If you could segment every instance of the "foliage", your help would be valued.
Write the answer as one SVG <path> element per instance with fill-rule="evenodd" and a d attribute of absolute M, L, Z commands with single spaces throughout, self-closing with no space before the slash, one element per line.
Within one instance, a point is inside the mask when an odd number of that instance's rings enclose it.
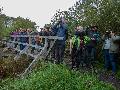
<path fill-rule="evenodd" d="M 68 21 L 68 27 L 70 31 L 69 34 L 74 31 L 74 28 L 78 25 L 80 25 L 84 27 L 87 27 L 91 25 L 98 25 L 100 31 L 103 32 L 106 30 L 110 30 L 108 29 L 119 32 L 120 28 L 120 16 L 119 18 L 120 14 L 120 0 L 80 0 L 78 1 L 77 1 L 75 5 L 68 9 L 70 10 L 66 11 L 60 11 L 60 10 L 56 12 L 56 13 L 52 19 L 52 22 L 55 22 L 62 17 L 65 17 Z"/>
<path fill-rule="evenodd" d="M 0 58 L 0 62 L 1 60 L 0 65 L 0 79 L 8 78 L 9 77 L 15 77 L 20 74 L 27 68 L 30 63 L 30 59 L 29 61 L 27 57 L 26 59 L 26 55 L 22 55 L 20 59 L 19 57 L 19 59 L 15 61 L 14 59 L 13 61 L 14 56 L 15 55 L 11 56 L 8 56 L 8 58 Z"/>
<path fill-rule="evenodd" d="M 11 31 L 16 31 L 14 30 L 22 28 L 26 29 L 31 28 L 29 29 L 35 30 L 35 27 L 36 23 L 31 21 L 32 20 L 21 18 L 23 17 L 19 17 L 15 18 L 7 16 L 4 14 L 3 15 L 1 11 L 0 13 L 0 39 L 3 37 L 8 36 Z"/>
<path fill-rule="evenodd" d="M 114 88 L 112 86 L 102 82 L 98 80 L 97 79 L 95 75 L 92 75 L 87 73 L 83 73 L 72 71 L 66 68 L 66 66 L 62 65 L 57 65 L 49 63 L 48 64 L 44 63 L 41 63 L 41 67 L 33 72 L 27 77 L 23 79 L 8 79 L 1 81 L 0 88 L 0 90 L 114 90 Z"/>
<path fill-rule="evenodd" d="M 13 25 L 13 27 L 16 29 L 22 28 L 26 29 L 30 28 L 35 29 L 35 24 L 36 26 L 35 22 L 30 21 L 32 20 L 21 18 L 23 17 L 18 17 L 14 20 Z"/>

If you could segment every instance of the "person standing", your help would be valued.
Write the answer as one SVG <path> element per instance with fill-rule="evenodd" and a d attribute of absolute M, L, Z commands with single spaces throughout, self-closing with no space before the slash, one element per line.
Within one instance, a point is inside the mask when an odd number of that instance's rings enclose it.
<path fill-rule="evenodd" d="M 103 52 L 103 53 L 105 64 L 105 70 L 108 70 L 110 66 L 110 56 L 109 52 L 110 46 L 110 32 L 108 31 L 107 30 L 103 36 L 102 35 L 103 44 L 103 48 L 102 46 Z"/>
<path fill-rule="evenodd" d="M 84 51 L 85 47 L 84 38 L 85 33 L 84 32 L 83 27 L 79 26 L 77 27 L 78 31 L 79 35 L 78 33 L 79 37 L 79 43 L 80 41 L 79 45 L 80 44 L 77 51 L 78 58 L 77 59 L 77 67 L 78 69 L 80 65 L 83 65 L 85 60 L 83 59 L 85 59 L 84 55 L 85 57 L 85 52 Z"/>
<path fill-rule="evenodd" d="M 96 47 L 98 43 L 100 40 L 100 35 L 98 31 L 98 27 L 96 26 L 91 26 L 89 31 L 87 32 L 89 37 L 91 38 L 91 40 L 89 44 L 87 45 L 89 54 L 90 54 L 92 60 L 95 61 L 96 59 L 96 55 L 97 57 L 96 53 L 97 53 Z"/>
<path fill-rule="evenodd" d="M 79 44 L 80 46 L 80 41 L 77 30 L 75 30 L 75 33 L 71 40 L 70 44 L 70 48 L 71 52 L 70 51 L 72 64 L 72 70 L 74 67 L 79 68 L 80 60 L 79 62 L 78 56 L 79 58 L 78 51 L 79 46 L 80 48 Z"/>
<path fill-rule="evenodd" d="M 55 56 L 58 64 L 62 62 L 63 62 L 64 55 L 65 47 L 65 42 L 67 38 L 67 33 L 68 35 L 67 31 L 68 33 L 67 24 L 67 23 L 65 19 L 63 18 L 59 21 L 59 25 L 58 30 L 56 35 L 59 37 L 63 37 L 63 40 L 57 40 L 55 48 L 55 55 L 57 56 Z"/>
<path fill-rule="evenodd" d="M 120 42 L 120 36 L 118 36 L 115 32 L 111 32 L 110 45 L 109 54 L 110 52 L 110 63 L 112 67 L 112 72 L 115 74 L 117 71 L 116 63 L 118 58 L 117 59 L 118 56 L 117 55 L 119 50 L 119 46 L 118 42 Z"/>
<path fill-rule="evenodd" d="M 57 21 L 57 23 L 52 25 L 51 28 L 51 36 L 57 36 L 58 29 L 59 23 Z M 51 57 L 54 63 L 55 58 L 56 60 L 56 54 L 55 53 L 56 49 L 55 51 L 57 44 L 58 43 L 55 43 L 52 49 L 51 53 Z"/>

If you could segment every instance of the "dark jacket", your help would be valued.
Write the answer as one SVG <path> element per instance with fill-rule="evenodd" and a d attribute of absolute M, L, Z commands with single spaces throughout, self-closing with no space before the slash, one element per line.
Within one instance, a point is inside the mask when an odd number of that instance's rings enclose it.
<path fill-rule="evenodd" d="M 94 47 L 95 47 L 100 40 L 100 36 L 99 32 L 96 32 L 90 31 L 88 35 L 91 39 L 90 44 L 89 42 L 89 46 Z"/>

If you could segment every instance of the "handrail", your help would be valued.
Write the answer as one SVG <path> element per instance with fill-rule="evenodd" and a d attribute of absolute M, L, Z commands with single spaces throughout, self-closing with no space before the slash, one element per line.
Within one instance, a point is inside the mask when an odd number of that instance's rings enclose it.
<path fill-rule="evenodd" d="M 32 35 L 11 35 L 11 37 L 29 37 L 33 38 L 37 37 L 50 39 L 54 39 L 63 40 L 64 37 L 52 36 L 44 36 Z"/>

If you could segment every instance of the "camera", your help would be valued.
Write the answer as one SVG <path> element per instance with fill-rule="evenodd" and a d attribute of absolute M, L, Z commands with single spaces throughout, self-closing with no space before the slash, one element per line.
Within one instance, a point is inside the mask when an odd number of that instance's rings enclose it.
<path fill-rule="evenodd" d="M 106 31 L 105 34 L 105 36 L 110 37 L 110 31 Z"/>
<path fill-rule="evenodd" d="M 106 31 L 105 34 L 110 34 L 110 32 L 108 31 Z"/>

